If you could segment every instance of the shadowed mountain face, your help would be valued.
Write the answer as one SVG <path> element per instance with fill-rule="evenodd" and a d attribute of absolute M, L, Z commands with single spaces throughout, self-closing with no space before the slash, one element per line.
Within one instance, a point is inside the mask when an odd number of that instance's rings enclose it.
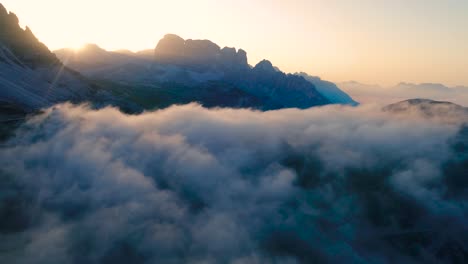
<path fill-rule="evenodd" d="M 20 63 L 24 64 L 30 67 L 47 66 L 58 64 L 59 62 L 55 55 L 49 51 L 45 45 L 39 42 L 28 27 L 24 30 L 18 26 L 19 21 L 16 15 L 12 13 L 8 13 L 6 9 L 0 3 L 0 41 L 2 50 L 6 49 L 10 51 L 12 55 L 16 57 Z"/>
<path fill-rule="evenodd" d="M 19 25 L 19 21 L 15 14 L 7 12 L 5 8 L 0 4 L 0 101 L 1 105 L 0 114 L 2 117 L 0 120 L 11 119 L 11 113 L 16 112 L 20 114 L 33 111 L 59 102 L 70 101 L 76 102 L 88 99 L 92 91 L 90 86 L 79 73 L 67 69 L 45 45 L 38 41 L 29 28 L 23 30 Z"/>

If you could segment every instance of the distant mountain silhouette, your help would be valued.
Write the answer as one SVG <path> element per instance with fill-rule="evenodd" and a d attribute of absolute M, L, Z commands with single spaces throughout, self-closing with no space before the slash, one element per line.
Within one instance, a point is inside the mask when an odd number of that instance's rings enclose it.
<path fill-rule="evenodd" d="M 135 52 L 125 49 L 122 49 L 114 51 L 113 52 L 129 56 L 140 58 L 153 59 L 154 57 L 154 50 L 152 49 L 148 49 Z"/>
<path fill-rule="evenodd" d="M 120 51 L 113 52 L 107 51 L 95 44 L 88 44 L 77 50 L 75 49 L 69 49 L 67 48 L 54 51 L 58 58 L 66 65 L 84 74 L 96 71 L 106 67 L 112 67 L 116 65 L 120 65 L 145 59 L 143 57 L 129 51 L 124 52 Z"/>
<path fill-rule="evenodd" d="M 334 103 L 352 105 L 354 106 L 359 104 L 355 101 L 347 94 L 336 86 L 334 83 L 322 80 L 318 77 L 308 75 L 307 73 L 302 72 L 296 74 L 303 77 L 308 81 L 315 85 L 316 89 L 329 100 Z"/>
<path fill-rule="evenodd" d="M 91 49 L 95 54 L 85 48 L 80 51 L 60 50 L 55 52 L 59 58 L 70 67 L 79 71 L 91 78 L 107 85 L 115 84 L 113 88 L 132 87 L 149 97 L 153 97 L 163 91 L 177 90 L 177 96 L 185 98 L 183 102 L 192 100 L 207 105 L 237 107 L 251 107 L 264 110 L 295 107 L 300 108 L 305 108 L 333 103 L 316 90 L 315 86 L 302 77 L 291 74 L 286 74 L 274 67 L 272 63 L 266 60 L 259 62 L 254 68 L 248 64 L 247 54 L 244 50 L 226 47 L 221 48 L 216 44 L 208 40 L 185 40 L 177 35 L 167 34 L 159 41 L 154 50 L 152 60 L 148 59 L 149 51 L 135 53 L 126 51 L 111 52 L 95 47 Z M 219 100 L 219 105 L 213 104 L 216 100 L 213 95 L 224 98 L 223 93 L 234 94 L 238 97 L 230 99 L 228 105 L 225 100 Z M 207 90 L 211 91 L 209 95 L 201 96 Z M 132 93 L 128 88 L 125 93 Z M 170 95 L 163 95 L 164 99 Z"/>

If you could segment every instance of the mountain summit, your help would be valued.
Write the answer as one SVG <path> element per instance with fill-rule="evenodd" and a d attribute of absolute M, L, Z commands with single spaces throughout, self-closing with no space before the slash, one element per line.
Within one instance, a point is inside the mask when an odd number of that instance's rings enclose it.
<path fill-rule="evenodd" d="M 60 62 L 53 53 L 51 53 L 45 45 L 37 40 L 28 26 L 23 30 L 19 25 L 19 19 L 15 14 L 7 11 L 4 6 L 0 4 L 0 42 L 3 55 L 8 56 L 16 62 L 32 67 L 47 66 L 57 64 Z M 14 60 L 12 56 L 17 57 Z"/>
<path fill-rule="evenodd" d="M 11 109 L 15 109 L 20 112 L 29 112 L 63 101 L 79 101 L 87 98 L 92 89 L 80 74 L 65 67 L 49 49 L 37 39 L 29 28 L 22 29 L 19 25 L 19 20 L 15 14 L 7 11 L 0 3 L 0 116 L 5 108 L 11 113 Z"/>
<path fill-rule="evenodd" d="M 248 68 L 247 57 L 247 53 L 241 49 L 237 51 L 235 48 L 230 48 L 226 47 L 222 49 L 216 44 L 208 40 L 194 40 L 190 39 L 186 40 L 174 34 L 167 34 L 160 40 L 155 49 L 155 59 L 157 62 L 189 67 L 218 67 L 222 66 Z"/>
<path fill-rule="evenodd" d="M 263 60 L 259 62 L 253 69 L 260 72 L 267 73 L 273 73 L 277 71 L 274 67 L 272 63 L 270 61 L 266 60 Z"/>

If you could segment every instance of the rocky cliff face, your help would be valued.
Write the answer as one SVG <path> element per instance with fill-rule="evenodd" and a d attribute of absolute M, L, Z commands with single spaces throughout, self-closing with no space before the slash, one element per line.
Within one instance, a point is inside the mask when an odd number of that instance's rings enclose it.
<path fill-rule="evenodd" d="M 227 67 L 248 68 L 246 51 L 226 47 L 222 49 L 216 44 L 208 40 L 185 40 L 177 35 L 169 34 L 164 36 L 164 38 L 160 40 L 155 49 L 155 60 L 161 63 L 171 64 L 188 67 L 205 68 L 220 67 L 222 66 Z"/>
<path fill-rule="evenodd" d="M 19 59 L 21 63 L 33 68 L 43 66 L 58 64 L 59 62 L 55 55 L 49 51 L 45 45 L 38 41 L 29 28 L 23 29 L 19 26 L 19 21 L 17 17 L 14 13 L 8 12 L 0 3 L 0 42 L 3 48 L 9 50 L 15 57 Z"/>
<path fill-rule="evenodd" d="M 72 71 L 65 67 L 49 49 L 37 39 L 29 28 L 23 29 L 19 26 L 19 21 L 16 15 L 10 12 L 10 14 L 0 3 L 0 105 L 0 116 L 3 112 L 4 106 L 9 109 L 16 109 L 20 112 L 28 112 L 49 106 L 55 103 L 65 101 L 78 101 L 86 99 L 92 90 L 90 86 L 79 73 Z"/>

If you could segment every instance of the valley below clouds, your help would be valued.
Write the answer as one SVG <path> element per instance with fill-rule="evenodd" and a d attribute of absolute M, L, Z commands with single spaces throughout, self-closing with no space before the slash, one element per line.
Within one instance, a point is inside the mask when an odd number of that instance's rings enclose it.
<path fill-rule="evenodd" d="M 289 109 L 262 112 L 248 109 L 205 108 L 197 104 L 181 105 L 135 115 L 127 115 L 112 107 L 95 110 L 86 105 L 60 104 L 29 118 L 0 149 L 0 263 L 348 263 L 434 263 L 440 261 L 455 263 L 468 257 L 467 200 L 468 132 L 466 114 L 455 111 L 425 115 L 415 108 L 401 113 L 365 105 L 356 107 L 331 105 L 303 110 Z"/>

